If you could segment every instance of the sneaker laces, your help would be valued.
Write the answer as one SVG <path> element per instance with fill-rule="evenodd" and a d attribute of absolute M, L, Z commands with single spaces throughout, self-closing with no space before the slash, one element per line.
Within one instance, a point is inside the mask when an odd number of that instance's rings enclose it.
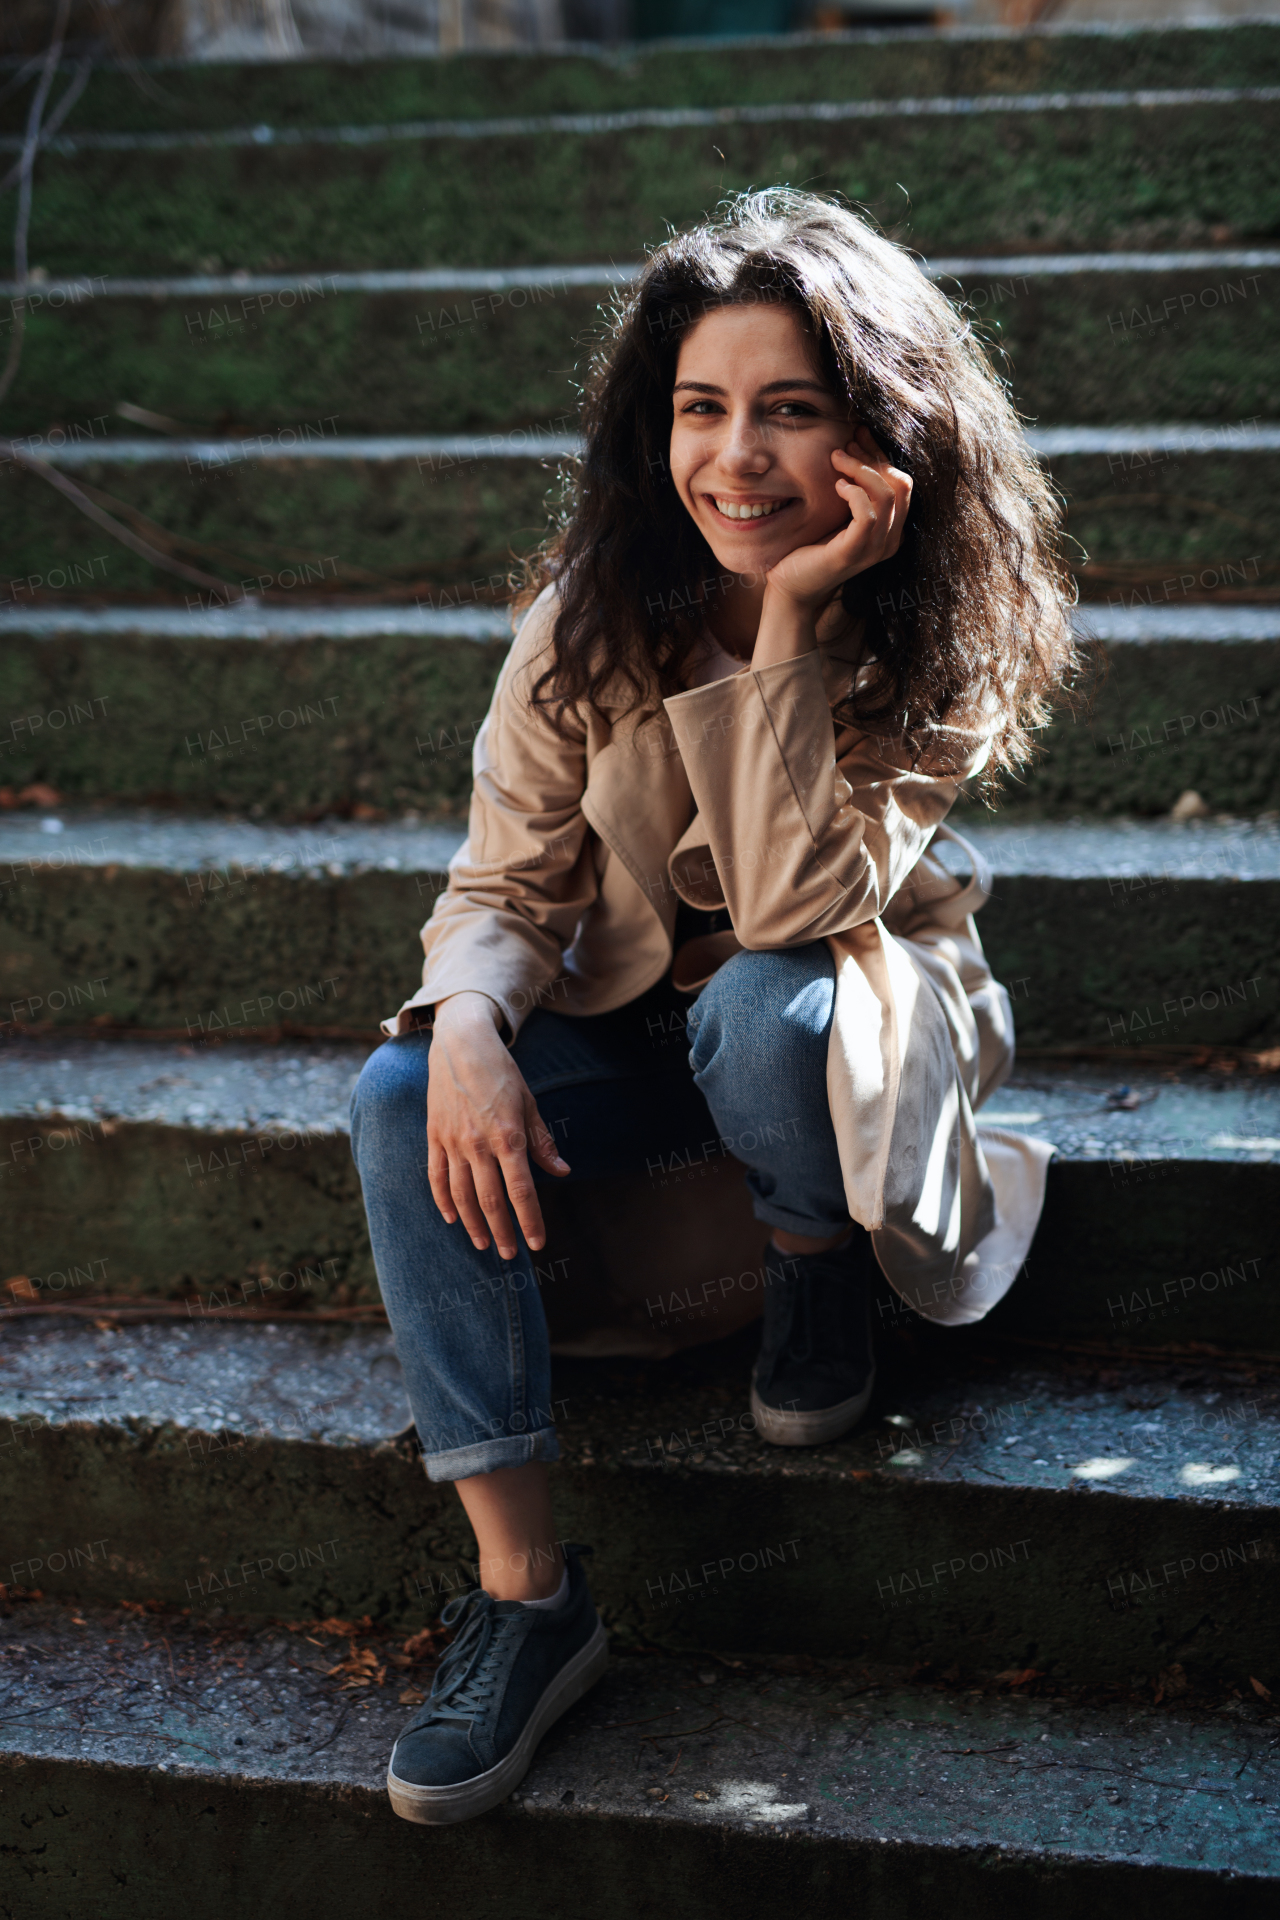
<path fill-rule="evenodd" d="M 436 1673 L 422 1722 L 434 1719 L 470 1722 L 487 1708 L 498 1679 L 498 1665 L 503 1623 L 495 1621 L 493 1596 L 479 1586 L 449 1602 L 440 1614 L 441 1624 L 450 1628 L 467 1616 L 442 1659 Z"/>

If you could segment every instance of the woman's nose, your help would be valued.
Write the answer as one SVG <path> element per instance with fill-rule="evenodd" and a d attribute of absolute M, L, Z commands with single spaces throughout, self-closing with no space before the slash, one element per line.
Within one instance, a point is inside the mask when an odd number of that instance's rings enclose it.
<path fill-rule="evenodd" d="M 729 434 L 721 452 L 722 463 L 733 471 L 761 473 L 769 466 L 771 457 L 765 434 L 757 420 L 748 414 L 732 417 Z"/>

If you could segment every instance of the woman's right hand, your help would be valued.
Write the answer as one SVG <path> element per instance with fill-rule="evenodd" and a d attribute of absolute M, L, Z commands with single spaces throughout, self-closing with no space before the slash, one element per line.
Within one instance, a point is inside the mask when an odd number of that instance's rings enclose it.
<path fill-rule="evenodd" d="M 479 1250 L 488 1249 L 491 1235 L 503 1260 L 514 1258 L 517 1250 L 507 1197 L 529 1248 L 536 1251 L 545 1244 L 545 1231 L 528 1156 L 547 1172 L 562 1176 L 569 1172 L 525 1082 L 497 1030 L 501 1016 L 495 1002 L 480 992 L 459 992 L 437 1004 L 433 1028 L 427 1108 L 428 1174 L 432 1193 L 447 1224 L 460 1219 Z"/>

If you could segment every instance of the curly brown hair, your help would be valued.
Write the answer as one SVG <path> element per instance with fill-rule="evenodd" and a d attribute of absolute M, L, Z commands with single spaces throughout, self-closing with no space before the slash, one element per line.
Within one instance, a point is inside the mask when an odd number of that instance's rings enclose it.
<path fill-rule="evenodd" d="M 781 300 L 796 309 L 829 381 L 914 484 L 908 520 L 898 554 L 846 582 L 840 594 L 847 615 L 864 625 L 864 658 L 875 664 L 832 710 L 837 723 L 906 742 L 910 756 L 940 773 L 958 769 L 972 751 L 974 732 L 992 737 L 985 782 L 1026 762 L 1053 695 L 1079 670 L 1069 617 L 1074 591 L 1062 558 L 1059 503 L 1025 438 L 1015 409 L 964 312 L 933 286 L 912 256 L 838 201 L 788 188 L 737 195 L 717 217 L 659 245 L 612 314 L 612 325 L 591 366 L 583 402 L 584 450 L 568 477 L 561 523 L 528 568 L 525 601 L 554 580 L 559 602 L 549 664 L 533 693 L 558 722 L 572 705 L 616 705 L 620 685 L 639 706 L 681 690 L 702 630 L 699 583 L 716 579 L 718 564 L 671 482 L 667 464 L 676 362 L 682 340 L 707 312 L 728 305 Z"/>

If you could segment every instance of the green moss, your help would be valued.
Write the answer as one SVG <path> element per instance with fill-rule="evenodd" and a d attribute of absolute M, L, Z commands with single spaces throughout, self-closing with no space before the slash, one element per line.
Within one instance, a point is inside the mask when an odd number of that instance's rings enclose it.
<path fill-rule="evenodd" d="M 250 270 L 391 267 L 438 263 L 483 265 L 633 258 L 675 226 L 701 217 L 732 189 L 790 180 L 849 195 L 900 236 L 928 251 L 1208 244 L 1216 231 L 1263 237 L 1280 226 L 1280 148 L 1275 107 L 1242 106 L 916 119 L 821 126 L 804 123 L 584 136 L 165 153 L 102 153 L 44 157 L 31 230 L 31 258 L 53 273 L 188 273 L 210 258 Z"/>
<path fill-rule="evenodd" d="M 327 981 L 307 1002 L 306 1024 L 315 1028 L 375 1031 L 377 1022 L 399 1005 L 420 973 L 419 929 L 435 900 L 433 877 L 380 871 L 338 877 L 264 874 L 224 894 L 192 894 L 182 873 L 138 868 L 67 867 L 15 883 L 7 900 L 0 962 L 11 999 L 45 994 L 51 979 L 105 978 L 101 1011 L 124 1025 L 203 1032 L 248 993 L 275 996 Z M 1131 1011 L 1256 976 L 1261 984 L 1230 1005 L 1194 1010 L 1161 1040 L 1264 1046 L 1280 1040 L 1280 992 L 1272 963 L 1280 883 L 1181 880 L 1137 891 L 1103 881 L 1006 876 L 983 914 L 982 937 L 997 978 L 1030 982 L 1018 1000 L 1018 1030 L 1023 1045 L 1113 1045 L 1119 1032 L 1132 1042 Z M 82 1024 L 83 1007 L 67 1009 L 59 1024 Z"/>
<path fill-rule="evenodd" d="M 226 581 L 260 582 L 263 591 L 295 581 L 299 567 L 310 567 L 310 580 L 353 589 L 406 586 L 439 598 L 444 588 L 473 600 L 472 581 L 491 582 L 499 597 L 515 556 L 533 548 L 548 526 L 547 494 L 554 477 L 534 461 L 478 462 L 420 469 L 415 462 L 371 463 L 318 460 L 256 464 L 192 474 L 183 466 L 93 467 L 76 473 L 118 505 L 139 511 L 180 543 L 184 557 Z M 10 582 L 108 555 L 98 583 L 111 597 L 159 589 L 167 596 L 184 589 L 94 527 L 63 497 L 38 478 L 8 468 L 6 568 Z"/>
<path fill-rule="evenodd" d="M 121 398 L 179 420 L 196 432 L 236 433 L 329 419 L 337 433 L 482 432 L 562 419 L 561 431 L 572 429 L 578 399 L 571 375 L 599 321 L 600 294 L 569 289 L 552 279 L 505 295 L 363 296 L 331 293 L 319 277 L 295 305 L 272 295 L 177 301 L 99 301 L 33 318 L 7 420 L 12 433 L 40 433 L 55 421 L 81 424 L 81 431 L 128 430 L 112 415 Z"/>
<path fill-rule="evenodd" d="M 506 645 L 383 637 L 357 641 L 174 641 L 114 636 L 37 641 L 15 636 L 0 657 L 0 721 L 6 746 L 0 761 L 0 784 L 18 788 L 40 780 L 71 800 L 99 799 L 303 818 L 364 803 L 396 813 L 409 808 L 461 817 L 470 791 L 470 750 Z M 1059 715 L 1029 772 L 1006 788 L 1001 811 L 1045 816 L 1167 813 L 1179 794 L 1192 787 L 1213 810 L 1248 815 L 1280 807 L 1280 646 L 1191 642 L 1110 648 L 1089 710 Z"/>
<path fill-rule="evenodd" d="M 1280 807 L 1280 647 L 1268 643 L 1166 642 L 1149 645 L 1122 645 L 1102 650 L 1102 669 L 1091 703 L 1074 718 L 1065 710 L 1042 738 L 1040 756 L 1019 782 L 1006 785 L 1003 810 L 1048 815 L 1165 815 L 1182 792 L 1196 790 L 1213 810 L 1247 816 Z"/>
<path fill-rule="evenodd" d="M 184 875 L 170 870 L 105 867 L 70 868 L 12 882 L 0 931 L 5 979 L 19 998 L 47 992 L 50 980 L 104 978 L 100 1009 L 118 1023 L 190 1033 L 232 1030 L 252 1019 L 253 1003 L 294 994 L 307 1027 L 365 1032 L 376 1040 L 379 1021 L 397 1008 L 422 976 L 419 931 L 435 901 L 434 877 L 381 871 L 322 878 L 261 872 L 224 893 L 188 888 Z M 249 1016 L 242 1011 L 245 994 L 251 995 Z"/>
<path fill-rule="evenodd" d="M 0 710 L 7 749 L 0 758 L 0 784 L 18 787 L 45 780 L 68 798 L 161 804 L 205 811 L 260 811 L 294 818 L 348 810 L 358 801 L 397 812 L 464 813 L 471 785 L 471 745 L 507 646 L 461 641 L 390 639 L 265 644 L 251 641 L 169 641 L 113 636 L 37 642 L 11 639 L 0 661 Z M 8 716 L 22 716 L 26 725 L 15 731 Z"/>
<path fill-rule="evenodd" d="M 1191 563 L 1205 587 L 1230 583 L 1239 592 L 1280 556 L 1280 455 L 1185 454 L 1170 452 L 1144 455 L 1074 456 L 1049 463 L 1067 502 L 1067 528 L 1096 574 L 1086 574 L 1086 597 L 1141 603 L 1150 596 L 1156 604 L 1167 604 L 1168 592 L 1178 593 L 1176 577 L 1167 591 L 1161 570 L 1166 564 Z M 1147 579 L 1126 581 L 1126 571 L 1141 568 Z M 1225 568 L 1237 569 L 1228 581 Z"/>
<path fill-rule="evenodd" d="M 1280 883 L 1163 879 L 1137 887 L 1118 880 L 1064 880 L 1033 876 L 1005 876 L 982 912 L 982 939 L 997 979 L 1026 982 L 1015 1008 L 1019 1043 L 1024 1047 L 1144 1045 L 1158 1043 L 1269 1046 L 1280 1036 L 1280 987 L 1274 978 L 1272 931 L 1280 901 Z M 1242 990 L 1229 1004 L 1207 999 L 1202 1011 L 1198 996 L 1229 984 Z M 1160 1017 L 1166 1001 L 1196 997 L 1189 1016 Z"/>
<path fill-rule="evenodd" d="M 1014 401 L 1025 418 L 1040 424 L 1268 420 L 1280 416 L 1280 297 L 1273 275 L 1199 269 L 1170 274 L 1092 274 L 1040 280 L 996 275 L 967 281 L 962 290 L 997 368 L 1010 379 Z M 944 289 L 954 295 L 962 291 L 947 281 Z"/>
<path fill-rule="evenodd" d="M 1104 88 L 1259 85 L 1280 76 L 1280 31 L 1270 22 L 1202 31 L 1164 28 L 1122 36 L 1079 34 L 964 41 L 921 36 L 870 41 L 779 41 L 752 47 L 629 47 L 596 56 L 488 53 L 386 61 L 168 65 L 152 70 L 145 90 L 128 71 L 97 70 L 68 122 L 68 130 L 134 131 L 249 126 L 365 125 L 425 118 L 622 110 L 639 106 L 724 105 L 779 101 Z M 25 121 L 26 91 L 0 102 L 0 127 L 19 132 Z"/>
<path fill-rule="evenodd" d="M 178 301 L 104 300 L 32 316 L 18 384 L 7 403 L 10 432 L 41 433 L 56 421 L 105 432 L 121 398 L 176 419 L 194 431 L 249 432 L 332 418 L 336 432 L 488 432 L 572 416 L 592 346 L 604 328 L 605 291 L 568 289 L 553 277 L 503 294 L 335 295 L 318 276 L 308 293 Z M 1268 275 L 1200 271 L 1169 276 L 1087 275 L 1060 280 L 996 277 L 966 283 L 963 293 L 1023 415 L 1042 422 L 1272 419 L 1280 416 L 1280 300 Z"/>
<path fill-rule="evenodd" d="M 100 466 L 77 474 L 120 504 L 140 512 L 173 536 L 185 557 L 224 579 L 258 581 L 264 591 L 293 582 L 300 563 L 311 566 L 311 580 L 358 590 L 399 585 L 454 602 L 497 594 L 514 557 L 531 550 L 548 526 L 558 486 L 549 465 L 520 460 L 483 462 L 420 470 L 415 462 L 316 461 L 260 462 L 193 475 L 180 465 Z M 1052 474 L 1068 500 L 1068 532 L 1086 556 L 1085 597 L 1153 598 L 1158 604 L 1180 594 L 1177 571 L 1190 564 L 1206 586 L 1255 584 L 1280 550 L 1280 455 L 1214 453 L 1196 456 L 1092 456 L 1055 459 Z M 93 585 L 109 597 L 159 591 L 169 598 L 184 589 L 88 523 L 73 505 L 43 481 L 9 467 L 6 472 L 7 593 L 23 598 L 23 581 L 106 557 Z"/>

